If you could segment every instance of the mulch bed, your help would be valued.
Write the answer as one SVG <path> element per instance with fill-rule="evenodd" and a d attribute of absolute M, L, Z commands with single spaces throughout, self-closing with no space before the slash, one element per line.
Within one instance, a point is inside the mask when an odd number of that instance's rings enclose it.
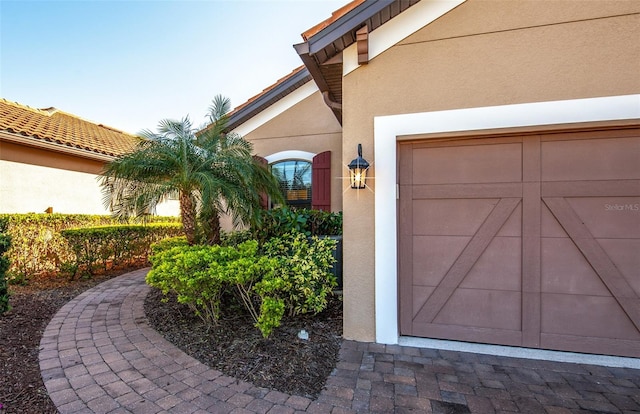
<path fill-rule="evenodd" d="M 114 270 L 86 279 L 69 281 L 65 278 L 52 276 L 35 278 L 24 286 L 11 285 L 9 289 L 11 310 L 0 317 L 0 402 L 4 407 L 4 413 L 39 413 L 46 414 L 58 412 L 48 396 L 41 377 L 38 357 L 40 340 L 44 330 L 55 313 L 67 302 L 86 290 L 114 277 L 135 269 L 129 268 Z"/>
<path fill-rule="evenodd" d="M 184 305 L 177 303 L 174 296 L 169 296 L 166 302 L 162 302 L 163 294 L 154 288 L 145 300 L 145 312 L 152 327 L 168 340 L 199 361 L 232 377 L 260 386 L 313 399 L 318 396 L 336 363 L 342 339 L 342 303 L 341 296 L 334 295 L 325 311 L 316 315 L 305 315 L 284 318 L 280 327 L 275 329 L 269 338 L 265 339 L 254 325 L 248 314 L 239 309 L 226 313 L 234 315 L 220 320 L 216 326 L 208 327 Z M 308 340 L 298 339 L 298 333 L 303 329 L 310 335 Z"/>
<path fill-rule="evenodd" d="M 223 320 L 216 328 L 208 329 L 184 307 L 172 300 L 162 304 L 160 292 L 154 290 L 147 298 L 145 309 L 151 324 L 171 342 L 202 362 L 233 377 L 287 393 L 313 397 L 318 394 L 335 365 L 341 341 L 342 325 L 342 302 L 336 297 L 327 310 L 318 315 L 286 320 L 280 328 L 276 329 L 270 338 L 265 340 L 248 319 L 240 316 Z M 53 277 L 33 279 L 27 286 L 10 286 L 12 310 L 0 317 L 0 402 L 4 407 L 4 414 L 25 413 L 51 414 L 58 412 L 47 394 L 40 373 L 38 357 L 41 336 L 50 320 L 63 305 L 84 291 L 104 281 L 135 269 L 130 268 L 111 271 L 87 280 L 68 281 L 63 278 Z M 302 328 L 311 334 L 308 341 L 298 340 L 297 335 Z"/>

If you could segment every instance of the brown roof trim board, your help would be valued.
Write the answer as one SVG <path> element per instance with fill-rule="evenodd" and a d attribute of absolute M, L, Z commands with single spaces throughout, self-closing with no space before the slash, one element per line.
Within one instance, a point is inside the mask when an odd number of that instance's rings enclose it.
<path fill-rule="evenodd" d="M 340 39 L 347 34 L 362 27 L 367 20 L 371 18 L 396 1 L 397 0 L 356 0 L 339 10 L 344 12 L 338 15 L 334 13 L 331 18 L 326 21 L 329 24 L 314 34 L 311 29 L 302 35 L 306 42 L 309 55 L 314 55 L 328 46 Z M 354 41 L 341 47 L 337 45 L 336 49 L 341 51 Z M 353 39 L 355 42 L 355 35 Z"/>
<path fill-rule="evenodd" d="M 0 98 L 0 140 L 33 147 L 101 161 L 109 161 L 132 150 L 139 142 L 140 138 L 101 124 L 96 124 L 54 108 L 36 109 Z"/>
<path fill-rule="evenodd" d="M 310 81 L 312 79 L 310 73 L 304 66 L 300 66 L 284 77 L 263 91 L 229 113 L 227 130 L 233 130 L 254 116 Z"/>
<path fill-rule="evenodd" d="M 294 45 L 294 47 L 316 83 L 326 100 L 331 103 L 330 107 L 341 124 L 342 116 L 340 108 L 342 101 L 342 62 L 341 55 L 344 50 L 358 40 L 358 34 L 360 30 L 360 40 L 366 42 L 368 34 L 421 0 L 355 0 L 333 13 L 331 17 L 303 33 L 302 36 L 305 42 Z M 362 43 L 359 47 L 364 53 L 368 47 Z M 366 54 L 362 53 L 361 59 L 367 59 Z"/>
<path fill-rule="evenodd" d="M 354 0 L 332 13 L 332 16 L 304 32 L 302 36 L 305 42 L 294 45 L 304 65 L 298 68 L 263 91 L 229 113 L 228 131 L 233 130 L 262 111 L 313 79 L 319 88 L 326 103 L 341 124 L 342 120 L 341 106 L 342 102 L 342 67 L 341 52 L 357 40 L 357 32 L 365 26 L 367 34 L 421 0 Z M 361 47 L 366 51 L 366 44 Z M 365 31 L 361 31 L 361 39 Z"/>

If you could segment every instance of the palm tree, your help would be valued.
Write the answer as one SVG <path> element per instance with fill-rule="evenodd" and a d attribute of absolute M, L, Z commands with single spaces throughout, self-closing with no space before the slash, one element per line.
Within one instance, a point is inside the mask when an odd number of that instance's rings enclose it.
<path fill-rule="evenodd" d="M 157 134 L 145 129 L 141 134 L 143 139 L 135 150 L 107 164 L 103 170 L 101 182 L 103 189 L 105 205 L 111 207 L 113 214 L 119 217 L 143 217 L 168 198 L 178 198 L 182 222 L 186 238 L 190 244 L 196 244 L 199 224 L 201 241 L 213 244 L 220 243 L 220 213 L 231 214 L 234 225 L 251 224 L 259 218 L 260 193 L 263 192 L 276 199 L 280 198 L 276 181 L 270 173 L 251 156 L 252 145 L 239 135 L 223 133 L 227 123 L 228 99 L 217 96 L 209 110 L 209 125 L 200 132 L 193 128 L 188 116 L 180 121 L 164 120 L 160 122 Z"/>

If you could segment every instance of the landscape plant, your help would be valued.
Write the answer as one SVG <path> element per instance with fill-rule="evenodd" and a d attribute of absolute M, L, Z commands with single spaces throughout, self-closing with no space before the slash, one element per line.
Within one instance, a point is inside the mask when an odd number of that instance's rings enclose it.
<path fill-rule="evenodd" d="M 153 266 L 146 279 L 149 285 L 158 288 L 165 294 L 174 293 L 179 303 L 185 304 L 207 324 L 215 324 L 227 309 L 221 306 L 224 302 L 231 309 L 235 308 L 223 300 L 225 296 L 244 308 L 264 337 L 268 337 L 280 324 L 285 313 L 292 315 L 320 312 L 326 308 L 328 298 L 336 284 L 335 278 L 329 271 L 333 262 L 332 251 L 335 246 L 335 240 L 314 238 L 310 241 L 303 233 L 293 233 L 281 238 L 275 238 L 260 248 L 257 240 L 249 240 L 236 245 L 224 246 L 185 245 L 183 240 L 174 239 L 160 242 L 152 247 L 153 255 L 149 258 Z"/>
<path fill-rule="evenodd" d="M 31 213 L 27 214 L 0 214 L 0 218 L 8 222 L 8 233 L 11 237 L 12 244 L 7 254 L 11 265 L 6 276 L 10 284 L 24 283 L 36 277 L 45 277 L 57 274 L 61 272 L 67 274 L 72 273 L 75 257 L 67 241 L 60 233 L 63 229 L 75 228 L 94 227 L 110 225 L 123 224 L 121 221 L 107 215 L 65 214 L 40 214 Z M 149 223 L 164 222 L 175 222 L 179 218 L 154 216 L 146 218 Z"/>
<path fill-rule="evenodd" d="M 101 185 L 103 190 L 105 206 L 109 206 L 117 217 L 145 217 L 161 202 L 171 198 L 179 199 L 180 212 L 184 233 L 189 244 L 219 244 L 221 231 L 220 224 L 220 214 L 231 214 L 234 225 L 249 225 L 260 220 L 261 198 L 265 194 L 277 201 L 283 199 L 275 179 L 264 165 L 251 155 L 252 145 L 239 135 L 225 132 L 230 104 L 228 99 L 217 95 L 209 109 L 209 124 L 198 132 L 187 117 L 179 121 L 165 119 L 160 121 L 157 133 L 146 130 L 141 133 L 142 139 L 135 150 L 107 164 L 102 173 Z"/>
<path fill-rule="evenodd" d="M 268 297 L 282 301 L 288 314 L 292 316 L 309 313 L 318 313 L 326 308 L 328 298 L 337 284 L 336 277 L 329 271 L 335 262 L 333 254 L 336 244 L 335 240 L 327 238 L 319 238 L 315 236 L 310 239 L 305 234 L 295 232 L 279 237 L 273 238 L 263 246 L 263 251 L 266 256 L 277 260 L 278 264 L 273 272 L 266 275 L 256 286 L 257 293 L 262 297 Z"/>
<path fill-rule="evenodd" d="M 267 210 L 260 211 L 260 220 L 259 225 L 253 226 L 251 230 L 253 237 L 263 243 L 275 237 L 279 237 L 296 232 L 308 236 L 342 235 L 342 212 L 330 212 L 318 210 L 302 209 L 295 209 L 285 206 Z"/>
<path fill-rule="evenodd" d="M 150 251 L 150 247 L 153 243 L 162 239 L 180 234 L 182 232 L 180 223 L 155 223 L 157 224 L 139 225 L 105 226 L 62 230 L 61 234 L 67 242 L 74 255 L 74 259 L 64 263 L 60 269 L 67 272 L 69 279 L 73 280 L 77 274 L 78 270 L 82 269 L 86 275 L 92 276 L 99 267 L 106 271 L 110 267 L 126 264 L 132 264 L 141 260 L 146 261 Z"/>
<path fill-rule="evenodd" d="M 0 315 L 6 312 L 10 309 L 9 300 L 9 295 L 7 283 L 6 273 L 9 267 L 9 260 L 6 253 L 11 245 L 11 239 L 7 231 L 8 225 L 8 219 L 0 217 Z"/>

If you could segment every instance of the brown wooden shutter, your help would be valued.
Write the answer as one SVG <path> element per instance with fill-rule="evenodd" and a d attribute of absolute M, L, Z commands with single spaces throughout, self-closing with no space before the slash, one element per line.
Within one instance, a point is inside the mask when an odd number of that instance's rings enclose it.
<path fill-rule="evenodd" d="M 318 210 L 331 211 L 331 151 L 327 151 L 319 154 L 314 157 L 312 163 L 312 209 Z"/>
<path fill-rule="evenodd" d="M 269 205 L 269 200 L 268 195 L 263 190 L 260 194 L 260 204 L 261 208 L 266 209 L 268 209 Z M 268 161 L 264 158 L 257 155 L 254 155 L 253 157 L 255 161 L 263 166 L 264 168 L 268 168 Z"/>

